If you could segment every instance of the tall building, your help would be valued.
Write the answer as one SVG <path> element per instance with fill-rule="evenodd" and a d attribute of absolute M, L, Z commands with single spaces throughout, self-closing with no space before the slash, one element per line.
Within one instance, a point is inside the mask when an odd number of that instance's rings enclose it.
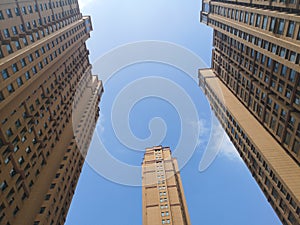
<path fill-rule="evenodd" d="M 190 220 L 180 175 L 176 159 L 171 157 L 171 152 L 169 147 L 155 146 L 157 147 L 147 148 L 144 157 L 142 165 L 142 199 L 143 221 L 143 225 L 157 225 L 161 224 L 184 225 L 191 225 Z"/>
<path fill-rule="evenodd" d="M 268 0 L 264 1 L 240 0 L 235 1 L 203 0 L 202 4 L 201 21 L 214 29 L 213 43 L 212 68 L 199 70 L 199 77 L 200 85 L 206 94 L 216 115 L 233 143 L 280 219 L 284 225 L 300 225 L 300 219 L 300 84 L 300 29 L 299 0 Z"/>
<path fill-rule="evenodd" d="M 66 216 L 77 182 L 99 113 L 98 104 L 103 90 L 101 82 L 91 74 L 91 67 L 88 57 L 89 53 L 84 42 L 89 38 L 92 27 L 90 17 L 82 16 L 80 12 L 77 0 L 59 0 L 55 1 L 43 0 L 1 0 L 0 7 L 0 36 L 1 40 L 0 59 L 0 148 L 1 152 L 0 161 L 0 224 L 7 225 L 13 225 L 64 224 Z"/>

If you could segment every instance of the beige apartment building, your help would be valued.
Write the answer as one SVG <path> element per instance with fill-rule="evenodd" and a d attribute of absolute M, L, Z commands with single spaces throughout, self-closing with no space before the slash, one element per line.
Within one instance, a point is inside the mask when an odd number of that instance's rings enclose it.
<path fill-rule="evenodd" d="M 81 15 L 77 0 L 1 0 L 0 7 L 0 36 L 1 40 L 0 57 L 0 163 L 0 224 L 7 225 L 55 225 L 64 224 L 67 213 L 81 170 L 84 160 L 99 114 L 98 104 L 103 90 L 101 81 L 91 74 L 91 67 L 88 56 L 89 54 L 85 42 L 89 38 L 92 27 L 90 17 Z"/>
<path fill-rule="evenodd" d="M 171 151 L 169 147 L 156 146 L 151 148 L 146 149 L 142 165 L 142 199 L 143 221 L 143 225 L 158 225 L 162 224 L 183 225 L 191 225 L 190 220 L 180 175 L 176 159 L 171 156 Z"/>
<path fill-rule="evenodd" d="M 272 0 L 261 1 L 243 0 L 231 1 L 203 0 L 200 20 L 214 29 L 213 42 L 212 69 L 199 69 L 199 83 L 207 96 L 216 115 L 271 205 L 284 225 L 300 225 L 300 99 L 300 29 L 299 0 Z"/>

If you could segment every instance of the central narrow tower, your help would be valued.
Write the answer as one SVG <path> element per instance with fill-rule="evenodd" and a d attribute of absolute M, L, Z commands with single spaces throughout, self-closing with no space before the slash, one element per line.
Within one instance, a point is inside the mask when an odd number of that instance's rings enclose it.
<path fill-rule="evenodd" d="M 169 147 L 156 146 L 151 148 L 146 149 L 142 166 L 142 180 L 143 188 L 142 186 L 143 204 L 143 225 L 157 225 L 161 224 L 184 225 L 191 225 L 190 220 L 179 171 L 176 159 L 171 157 L 171 152 Z"/>

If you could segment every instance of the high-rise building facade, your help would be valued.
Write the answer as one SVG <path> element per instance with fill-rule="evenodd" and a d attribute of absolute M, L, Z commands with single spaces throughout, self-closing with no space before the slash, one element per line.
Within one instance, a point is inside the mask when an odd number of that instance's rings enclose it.
<path fill-rule="evenodd" d="M 216 115 L 262 190 L 284 225 L 300 225 L 300 95 L 300 27 L 299 4 L 298 0 L 233 1 L 203 0 L 200 20 L 214 29 L 213 44 L 212 66 L 211 70 L 207 69 L 199 70 L 199 77 L 200 85 L 206 94 Z"/>
<path fill-rule="evenodd" d="M 156 146 L 151 148 L 147 148 L 144 157 L 142 165 L 142 199 L 143 221 L 143 225 L 157 225 L 161 224 L 184 225 L 191 225 L 182 184 L 180 175 L 176 159 L 171 157 L 171 151 L 169 147 Z"/>
<path fill-rule="evenodd" d="M 90 17 L 82 16 L 80 12 L 77 0 L 1 0 L 0 7 L 0 36 L 1 40 L 0 57 L 0 153 L 0 224 L 7 225 L 13 225 L 64 224 L 66 216 L 77 182 L 99 113 L 98 104 L 103 90 L 101 81 L 91 74 L 91 67 L 88 57 L 89 53 L 86 46 L 85 41 L 89 38 L 92 27 Z"/>

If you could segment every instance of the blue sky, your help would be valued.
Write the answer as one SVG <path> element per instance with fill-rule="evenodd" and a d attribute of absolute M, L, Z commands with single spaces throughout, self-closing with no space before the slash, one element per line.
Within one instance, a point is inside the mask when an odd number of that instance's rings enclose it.
<path fill-rule="evenodd" d="M 131 147 L 134 143 L 127 144 L 116 134 L 111 117 L 115 101 L 127 86 L 139 80 L 156 78 L 169 81 L 179 90 L 164 89 L 161 94 L 146 96 L 135 104 L 124 118 L 128 123 L 133 136 L 138 139 L 143 140 L 153 135 L 150 124 L 152 118 L 160 118 L 158 127 L 167 130 L 160 142 L 155 142 L 151 145 L 161 144 L 169 147 L 173 150 L 179 146 L 179 142 L 188 140 L 178 140 L 182 137 L 183 125 L 190 124 L 190 132 L 195 130 L 195 126 L 200 129 L 197 139 L 197 147 L 193 149 L 192 156 L 181 170 L 181 174 L 192 224 L 221 225 L 272 225 L 281 224 L 250 173 L 237 154 L 226 137 L 221 146 L 221 151 L 207 170 L 199 172 L 199 163 L 207 147 L 211 131 L 211 122 L 212 116 L 208 102 L 195 81 L 185 72 L 173 66 L 159 62 L 139 62 L 120 69 L 104 85 L 105 90 L 100 104 L 101 114 L 96 131 L 98 138 L 113 157 L 127 165 L 131 165 L 139 168 L 143 158 L 143 148 L 138 151 Z M 121 1 L 111 0 L 90 0 L 81 2 L 83 15 L 91 15 L 94 29 L 88 42 L 88 47 L 90 51 L 90 59 L 100 78 L 104 75 L 102 70 L 96 67 L 100 57 L 119 46 L 138 41 L 152 40 L 170 42 L 181 46 L 191 51 L 200 57 L 206 65 L 210 65 L 212 44 L 212 30 L 205 25 L 199 23 L 200 1 L 158 0 L 146 0 L 142 1 L 134 0 Z M 114 165 L 107 165 L 104 169 L 114 175 L 112 183 L 111 177 L 103 177 L 93 164 L 86 162 L 83 168 L 66 221 L 66 225 L 133 225 L 142 224 L 141 190 L 139 186 L 122 185 L 119 181 L 121 176 Z M 175 96 L 180 90 L 184 90 L 184 94 L 192 100 L 197 112 L 197 120 L 184 117 L 176 107 L 183 104 L 183 98 L 178 98 L 172 104 L 167 97 L 168 92 Z M 141 84 L 135 94 L 140 95 L 152 84 L 148 83 Z M 133 173 L 127 176 L 139 180 L 140 176 Z M 197 74 L 196 69 L 192 75 L 196 78 Z M 190 59 L 182 57 L 182 61 Z M 154 127 L 153 130 L 161 131 Z"/>

